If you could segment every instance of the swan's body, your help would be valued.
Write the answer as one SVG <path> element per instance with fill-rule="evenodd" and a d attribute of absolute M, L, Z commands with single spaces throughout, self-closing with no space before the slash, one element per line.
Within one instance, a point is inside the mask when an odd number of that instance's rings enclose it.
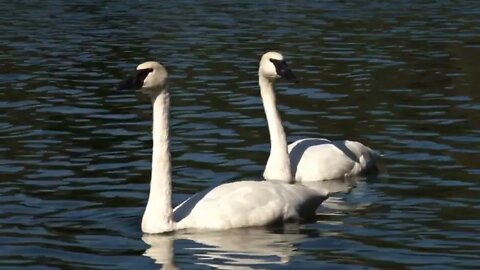
<path fill-rule="evenodd" d="M 193 205 L 190 205 L 188 200 L 184 203 L 175 209 L 175 217 L 177 212 L 187 212 L 188 214 L 177 222 L 177 229 L 189 228 L 204 229 L 227 229 L 243 227 L 262 226 L 276 224 L 281 224 L 287 221 L 303 221 L 312 219 L 315 215 L 315 210 L 325 199 L 325 193 L 300 185 L 289 185 L 281 183 L 274 183 L 263 181 L 242 181 L 223 184 L 210 190 L 197 202 Z"/>
<path fill-rule="evenodd" d="M 347 140 L 343 141 L 331 141 L 321 138 L 309 138 L 295 141 L 288 146 L 288 150 L 293 174 L 296 181 L 314 181 L 334 179 L 354 176 L 370 172 L 375 170 L 375 163 L 379 156 L 375 151 L 359 142 Z"/>
<path fill-rule="evenodd" d="M 379 156 L 376 152 L 359 142 L 353 141 L 340 141 L 334 142 L 320 138 L 311 138 L 298 140 L 287 146 L 286 136 L 276 104 L 274 85 L 275 80 L 281 77 L 296 81 L 295 77 L 288 67 L 281 54 L 274 52 L 268 52 L 262 56 L 259 67 L 259 83 L 264 107 L 269 129 L 271 144 L 271 150 L 264 173 L 264 179 L 279 180 L 290 182 L 297 181 L 319 181 L 352 176 L 367 173 L 375 168 L 375 163 Z"/>
<path fill-rule="evenodd" d="M 208 229 L 215 230 L 267 225 L 282 223 L 289 221 L 303 221 L 313 217 L 316 209 L 327 197 L 327 192 L 321 189 L 309 188 L 302 185 L 293 185 L 282 183 L 249 181 L 245 181 L 223 184 L 195 195 L 179 205 L 176 209 L 172 210 L 171 166 L 170 161 L 169 138 L 169 95 L 167 87 L 167 70 L 157 62 L 147 62 L 137 66 L 137 74 L 119 87 L 124 88 L 136 88 L 150 93 L 153 105 L 153 138 L 152 171 L 149 197 L 142 221 L 142 231 L 146 233 L 159 233 L 183 229 Z"/>

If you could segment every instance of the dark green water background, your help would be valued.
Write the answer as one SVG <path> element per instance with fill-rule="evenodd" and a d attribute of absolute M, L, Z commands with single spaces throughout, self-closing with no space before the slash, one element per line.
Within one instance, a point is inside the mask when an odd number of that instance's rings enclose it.
<path fill-rule="evenodd" d="M 157 269 L 161 267 L 239 269 L 371 269 L 399 268 L 430 269 L 480 268 L 480 72 L 480 3 L 476 1 L 248 1 L 235 3 L 228 1 L 1 1 L 0 11 L 0 269 Z M 175 203 L 215 183 L 261 176 L 269 152 L 269 137 L 257 83 L 258 59 L 267 50 L 281 50 L 302 82 L 296 86 L 283 81 L 278 84 L 278 98 L 289 141 L 305 137 L 359 140 L 385 154 L 381 174 L 359 181 L 354 189 L 330 199 L 320 208 L 317 223 L 270 229 L 254 229 L 209 233 L 183 233 L 142 238 L 139 225 L 148 193 L 151 147 L 151 107 L 147 97 L 130 91 L 117 91 L 114 86 L 139 63 L 148 60 L 157 60 L 165 64 L 171 73 L 172 121 L 171 128 Z"/>

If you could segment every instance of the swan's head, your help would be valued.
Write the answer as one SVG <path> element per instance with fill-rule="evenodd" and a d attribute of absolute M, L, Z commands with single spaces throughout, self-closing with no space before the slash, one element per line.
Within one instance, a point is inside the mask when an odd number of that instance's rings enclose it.
<path fill-rule="evenodd" d="M 167 83 L 168 77 L 168 73 L 164 66 L 157 62 L 153 61 L 149 61 L 138 65 L 135 74 L 124 81 L 118 86 L 118 89 L 130 89 L 150 91 L 161 90 L 165 89 Z"/>
<path fill-rule="evenodd" d="M 281 53 L 271 51 L 273 52 L 268 52 L 263 55 L 260 61 L 259 68 L 259 75 L 264 77 L 270 80 L 270 81 L 274 81 L 279 78 L 284 78 L 289 81 L 297 83 L 298 80 L 288 66 Z"/>

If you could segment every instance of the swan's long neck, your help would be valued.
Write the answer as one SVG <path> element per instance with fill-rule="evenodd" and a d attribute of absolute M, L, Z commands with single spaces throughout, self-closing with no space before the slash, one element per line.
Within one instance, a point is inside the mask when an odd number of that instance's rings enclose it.
<path fill-rule="evenodd" d="M 265 77 L 259 72 L 259 82 L 263 104 L 268 124 L 271 144 L 271 149 L 269 158 L 263 175 L 266 180 L 278 180 L 290 182 L 294 182 L 291 171 L 287 145 L 286 135 L 281 120 L 281 118 L 276 106 L 276 100 L 273 82 Z"/>
<path fill-rule="evenodd" d="M 149 197 L 142 221 L 142 231 L 146 233 L 157 233 L 174 230 L 175 224 L 173 220 L 172 201 L 171 170 L 171 166 L 169 144 L 169 94 L 166 88 L 158 94 L 152 95 L 153 111 L 153 142 L 152 167 Z"/>

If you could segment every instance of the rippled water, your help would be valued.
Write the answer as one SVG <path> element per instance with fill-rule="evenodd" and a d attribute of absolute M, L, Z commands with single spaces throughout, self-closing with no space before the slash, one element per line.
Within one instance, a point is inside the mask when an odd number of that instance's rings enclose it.
<path fill-rule="evenodd" d="M 152 269 L 160 267 L 242 269 L 374 268 L 480 268 L 480 95 L 478 69 L 480 61 L 480 5 L 475 1 L 352 1 L 326 1 L 319 3 L 286 3 L 275 1 L 233 3 L 225 1 L 92 1 L 3 1 L 0 5 L 3 14 L 0 18 L 0 154 L 0 267 L 8 269 Z M 257 65 L 261 53 L 273 49 L 282 51 L 303 83 L 296 85 L 281 81 L 278 85 L 278 98 L 290 141 L 309 136 L 359 140 L 386 154 L 379 176 L 359 180 L 354 188 L 331 198 L 320 208 L 317 223 L 279 228 L 142 236 L 139 225 L 148 192 L 151 146 L 151 107 L 147 98 L 134 92 L 114 90 L 114 85 L 141 61 L 154 59 L 166 64 L 172 76 L 172 144 L 175 203 L 215 183 L 244 178 L 259 178 L 268 155 L 269 138 L 256 80 Z"/>

